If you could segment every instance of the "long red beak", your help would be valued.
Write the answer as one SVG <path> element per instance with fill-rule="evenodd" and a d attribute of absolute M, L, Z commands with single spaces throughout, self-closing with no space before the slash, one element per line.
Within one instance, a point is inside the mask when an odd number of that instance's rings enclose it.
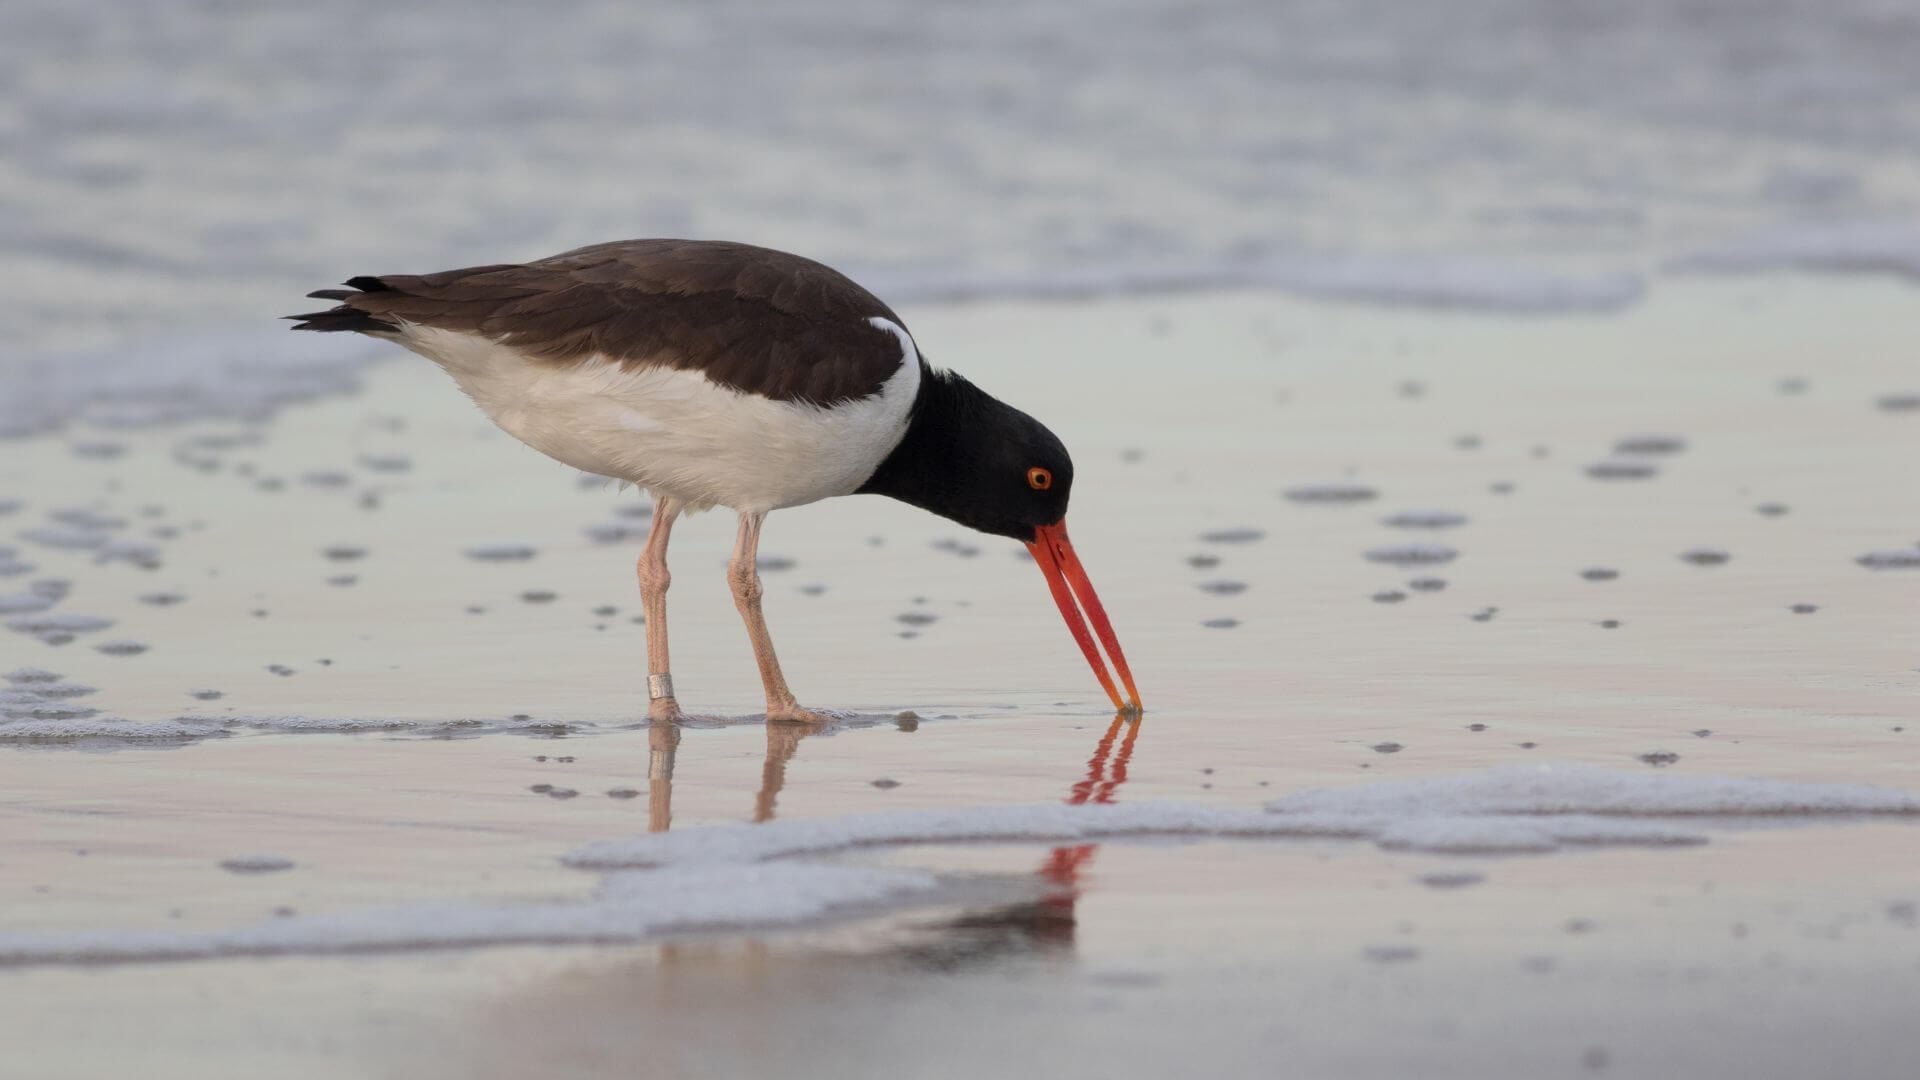
<path fill-rule="evenodd" d="M 1140 712 L 1142 708 L 1138 692 L 1114 631 L 1101 603 L 1068 538 L 1063 521 L 1037 527 L 1037 538 L 1027 545 L 1046 578 L 1050 590 L 1074 638 L 1116 709 Z M 1096 633 L 1128 693 L 1128 698 L 1123 700 L 1094 642 Z M 1092 634 L 1088 629 L 1088 622 L 1092 623 Z"/>

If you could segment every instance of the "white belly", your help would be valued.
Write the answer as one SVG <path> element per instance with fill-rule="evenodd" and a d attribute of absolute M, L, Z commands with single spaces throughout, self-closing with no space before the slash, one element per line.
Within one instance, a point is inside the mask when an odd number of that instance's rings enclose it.
<path fill-rule="evenodd" d="M 523 442 L 560 461 L 586 471 L 628 481 L 683 502 L 690 511 L 719 505 L 745 511 L 767 511 L 854 492 L 868 478 L 902 438 L 920 382 L 920 359 L 908 334 L 891 321 L 875 318 L 873 324 L 894 333 L 902 341 L 902 364 L 877 395 L 828 407 L 772 400 L 718 385 L 699 372 L 656 367 L 625 368 L 601 357 L 559 367 L 526 359 L 513 347 L 468 334 L 409 324 L 401 343 L 441 365 L 496 424 Z"/>

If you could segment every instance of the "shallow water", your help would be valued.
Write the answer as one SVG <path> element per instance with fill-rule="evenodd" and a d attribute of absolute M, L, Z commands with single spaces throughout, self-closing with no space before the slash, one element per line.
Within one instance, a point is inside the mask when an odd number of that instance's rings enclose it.
<path fill-rule="evenodd" d="M 971 807 L 1169 800 L 1242 813 L 1303 790 L 1567 760 L 1664 777 L 1866 783 L 1920 793 L 1913 721 L 1920 572 L 1855 561 L 1914 543 L 1916 414 L 1877 408 L 1915 343 L 1895 336 L 1912 294 L 1893 283 L 1781 280 L 1675 283 L 1627 314 L 1537 321 L 1346 309 L 1260 295 L 907 311 L 927 348 L 1052 424 L 1077 454 L 1074 534 L 1128 651 L 1151 711 L 1121 734 L 1019 550 L 877 499 L 846 499 L 774 515 L 767 534 L 769 623 L 802 700 L 856 714 L 821 733 L 761 726 L 754 668 L 721 576 L 733 523 L 718 513 L 676 529 L 671 603 L 676 683 L 702 719 L 670 737 L 646 729 L 633 541 L 602 542 L 644 499 L 575 476 L 497 433 L 430 368 L 404 355 L 370 370 L 365 393 L 299 406 L 273 423 L 126 432 L 118 458 L 52 436 L 9 443 L 0 470 L 19 588 L 67 580 L 48 613 L 112 620 L 59 646 L 13 631 L 0 636 L 0 670 L 41 669 L 16 686 L 98 687 L 56 700 L 177 737 L 9 741 L 0 901 L 9 942 L 85 932 L 214 932 L 364 911 L 587 901 L 603 883 L 559 859 L 594 842 L 733 823 Z M 1198 1062 L 1232 1075 L 1286 1062 L 1305 1074 L 1422 1075 L 1797 1075 L 1821 1067 L 1882 1076 L 1917 1048 L 1899 1011 L 1915 979 L 1909 818 L 1667 824 L 1705 844 L 1566 848 L 1533 856 L 1395 850 L 1423 835 L 919 845 L 826 856 L 826 864 L 933 872 L 939 889 L 751 931 L 673 928 L 667 941 L 0 970 L 7 1040 L 32 1076 L 92 1076 L 137 1058 L 155 1076 L 261 1071 L 284 1075 L 590 1075 L 644 1061 L 655 1075 L 1162 1071 Z M 1408 586 L 1427 571 L 1363 557 L 1416 538 L 1389 520 L 1454 513 L 1444 591 Z M 1599 482 L 1585 465 L 1648 431 L 1686 442 L 1651 480 Z M 15 536 L 89 524 L 117 540 L 153 540 L 157 567 Z M 1378 490 L 1359 502 L 1287 497 L 1336 485 Z M 1166 393 L 1165 355 L 1208 356 Z M 1708 567 L 1681 558 L 1695 548 L 1732 556 Z"/>

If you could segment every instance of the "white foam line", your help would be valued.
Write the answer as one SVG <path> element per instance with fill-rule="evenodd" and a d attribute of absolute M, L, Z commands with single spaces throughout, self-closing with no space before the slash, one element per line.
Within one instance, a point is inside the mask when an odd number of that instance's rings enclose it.
<path fill-rule="evenodd" d="M 0 966 L 64 963 L 114 963 L 289 954 L 387 951 L 503 945 L 635 942 L 670 933 L 704 929 L 757 929 L 806 922 L 848 907 L 892 901 L 933 891 L 940 883 L 935 875 L 918 871 L 786 864 L 706 866 L 607 876 L 594 898 L 576 902 L 428 904 L 329 915 L 289 917 L 243 927 L 205 931 L 128 930 L 0 934 Z"/>
<path fill-rule="evenodd" d="M 1501 766 L 1478 774 L 1380 782 L 1297 793 L 1265 804 L 1272 813 L 1312 816 L 1333 813 L 1401 818 L 1443 815 L 1743 815 L 1920 814 L 1920 795 L 1873 786 L 1614 770 L 1575 762 Z"/>
<path fill-rule="evenodd" d="M 693 864 L 750 863 L 802 854 L 819 854 L 862 847 L 958 842 L 1049 842 L 1157 835 L 1214 836 L 1320 836 L 1358 838 L 1374 834 L 1380 821 L 1335 814 L 1288 817 L 1175 802 L 1150 802 L 1118 805 L 1079 805 L 994 806 L 845 816 L 840 818 L 694 829 L 595 843 L 563 857 L 564 864 L 581 868 L 608 869 Z"/>

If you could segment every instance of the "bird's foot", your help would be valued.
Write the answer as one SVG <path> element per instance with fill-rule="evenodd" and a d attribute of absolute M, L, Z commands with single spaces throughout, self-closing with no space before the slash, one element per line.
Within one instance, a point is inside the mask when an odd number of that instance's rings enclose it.
<path fill-rule="evenodd" d="M 676 723 L 684 719 L 685 715 L 673 697 L 653 698 L 649 704 L 649 719 L 653 724 L 667 724 Z"/>
<path fill-rule="evenodd" d="M 767 721 L 771 723 L 790 723 L 814 725 L 822 725 L 830 723 L 837 718 L 834 713 L 805 709 L 793 701 L 769 704 L 766 716 Z"/>

